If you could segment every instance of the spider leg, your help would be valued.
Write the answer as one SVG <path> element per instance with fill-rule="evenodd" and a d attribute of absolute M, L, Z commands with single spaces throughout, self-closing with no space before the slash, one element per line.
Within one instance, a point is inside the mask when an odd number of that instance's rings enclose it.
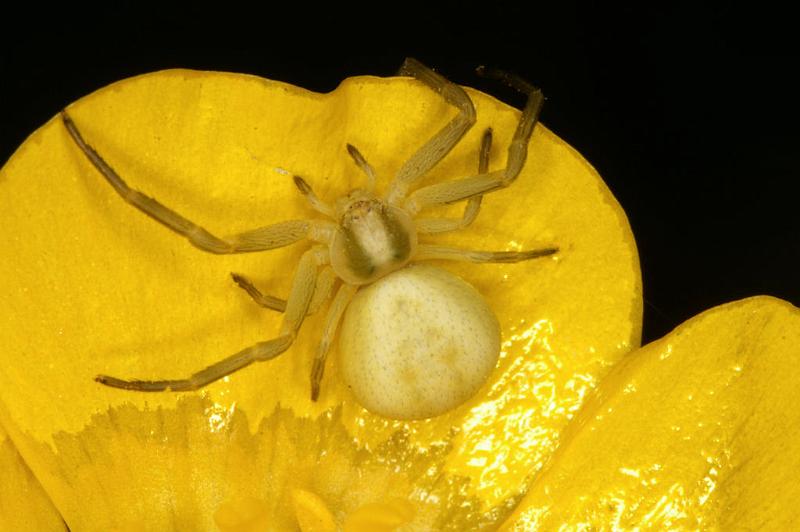
<path fill-rule="evenodd" d="M 321 200 L 313 191 L 311 187 L 302 177 L 295 175 L 293 179 L 296 186 L 299 190 L 306 198 L 313 209 L 327 216 L 331 217 L 335 216 L 334 210 L 326 203 Z"/>
<path fill-rule="evenodd" d="M 349 154 L 359 168 L 364 172 L 367 177 L 367 191 L 374 192 L 376 178 L 374 170 L 357 148 L 351 144 L 347 143 L 346 147 Z"/>
<path fill-rule="evenodd" d="M 528 144 L 539 116 L 544 99 L 542 92 L 537 88 L 530 86 L 524 87 L 530 89 L 527 102 L 523 110 L 516 130 L 508 149 L 508 154 L 506 166 L 503 170 L 481 174 L 476 176 L 431 185 L 421 188 L 410 194 L 404 203 L 403 208 L 413 215 L 426 207 L 456 202 L 491 192 L 508 186 L 516 179 L 524 165 L 527 155 Z"/>
<path fill-rule="evenodd" d="M 397 204 L 406 196 L 407 192 L 419 179 L 439 162 L 452 149 L 475 122 L 476 114 L 472 101 L 463 89 L 414 59 L 407 58 L 400 70 L 399 74 L 412 76 L 438 93 L 448 102 L 459 109 L 459 114 L 449 122 L 403 164 L 391 183 L 386 195 L 386 200 L 392 204 Z"/>
<path fill-rule="evenodd" d="M 318 266 L 328 262 L 327 252 L 324 248 L 316 247 L 305 252 L 301 258 L 295 275 L 286 308 L 279 336 L 269 341 L 260 342 L 193 374 L 186 379 L 164 380 L 126 380 L 98 374 L 95 380 L 108 386 L 130 390 L 149 392 L 170 391 L 191 391 L 196 390 L 237 371 L 257 361 L 269 360 L 278 356 L 290 347 L 307 312 L 314 292 Z"/>
<path fill-rule="evenodd" d="M 293 340 L 290 335 L 283 335 L 270 341 L 260 342 L 195 373 L 186 379 L 166 380 L 125 380 L 110 376 L 100 375 L 94 378 L 99 383 L 116 388 L 146 392 L 153 392 L 172 391 L 177 392 L 197 390 L 211 383 L 235 372 L 257 361 L 269 360 L 283 353 L 291 344 Z"/>
<path fill-rule="evenodd" d="M 286 305 L 286 300 L 263 293 L 256 287 L 252 281 L 240 274 L 236 273 L 230 273 L 235 283 L 247 292 L 256 303 L 263 307 L 280 312 L 284 312 Z M 329 297 L 336 278 L 335 274 L 330 266 L 326 266 L 318 275 L 314 292 L 308 310 L 307 315 L 314 314 Z"/>
<path fill-rule="evenodd" d="M 418 232 L 424 234 L 442 233 L 465 228 L 471 224 L 475 219 L 479 212 L 482 200 L 482 194 L 469 198 L 461 219 L 444 218 L 428 218 L 415 220 L 415 224 Z M 478 172 L 481 174 L 488 172 L 489 158 L 492 141 L 492 129 L 487 127 L 482 137 L 479 158 Z"/>
<path fill-rule="evenodd" d="M 315 314 L 319 310 L 323 303 L 329 299 L 335 282 L 337 278 L 332 267 L 326 266 L 319 274 L 316 281 L 316 285 L 308 308 L 307 315 Z"/>
<path fill-rule="evenodd" d="M 263 294 L 250 280 L 240 274 L 232 272 L 231 276 L 234 282 L 241 288 L 245 290 L 258 305 L 270 309 L 280 312 L 284 312 L 286 305 L 286 301 L 277 297 Z"/>
<path fill-rule="evenodd" d="M 413 259 L 415 261 L 440 259 L 441 260 L 448 260 L 463 261 L 477 263 L 514 263 L 550 255 L 558 252 L 558 248 L 554 247 L 550 247 L 533 250 L 521 251 L 480 251 L 425 244 L 420 244 L 417 249 L 417 252 Z"/>
<path fill-rule="evenodd" d="M 341 285 L 328 311 L 323 332 L 322 338 L 318 346 L 312 366 L 311 377 L 311 400 L 316 402 L 319 396 L 320 386 L 329 349 L 334 337 L 343 313 L 358 289 L 357 286 L 346 284 Z"/>
<path fill-rule="evenodd" d="M 324 241 L 330 233 L 330 223 L 321 221 L 295 220 L 282 222 L 222 238 L 216 236 L 150 197 L 130 187 L 98 153 L 93 147 L 86 143 L 73 121 L 66 112 L 62 111 L 61 116 L 68 133 L 87 158 L 124 200 L 165 226 L 188 239 L 191 244 L 204 251 L 217 254 L 239 253 L 260 251 L 283 247 L 308 237 L 317 240 Z"/>

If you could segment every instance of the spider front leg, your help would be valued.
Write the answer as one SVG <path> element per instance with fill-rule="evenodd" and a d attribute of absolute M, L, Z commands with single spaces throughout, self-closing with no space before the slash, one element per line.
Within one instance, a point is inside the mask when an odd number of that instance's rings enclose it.
<path fill-rule="evenodd" d="M 447 124 L 403 164 L 391 183 L 386 195 L 387 202 L 397 205 L 406 195 L 408 190 L 446 155 L 459 141 L 475 122 L 476 114 L 472 101 L 462 88 L 412 58 L 407 58 L 400 70 L 400 74 L 413 76 L 442 96 L 446 101 L 459 109 L 459 114 Z"/>
<path fill-rule="evenodd" d="M 255 362 L 269 360 L 276 357 L 288 349 L 293 342 L 307 312 L 315 290 L 318 266 L 329 262 L 327 251 L 324 247 L 316 247 L 304 252 L 295 274 L 279 335 L 275 339 L 258 343 L 193 374 L 187 378 L 170 380 L 125 380 L 100 374 L 94 379 L 103 384 L 117 388 L 147 392 L 174 391 L 191 391 L 196 390 L 237 371 Z"/>
<path fill-rule="evenodd" d="M 156 200 L 129 186 L 83 137 L 72 120 L 66 112 L 62 111 L 61 115 L 64 125 L 72 139 L 86 157 L 124 200 L 144 213 L 177 233 L 187 238 L 192 245 L 204 251 L 217 254 L 229 254 L 262 251 L 286 246 L 308 237 L 314 240 L 323 241 L 332 233 L 333 223 L 314 220 L 293 220 L 278 223 L 222 238 L 216 236 Z"/>
<path fill-rule="evenodd" d="M 522 112 L 512 140 L 509 146 L 506 167 L 501 170 L 461 179 L 439 183 L 421 188 L 410 194 L 403 204 L 403 208 L 413 216 L 425 208 L 433 206 L 457 202 L 494 191 L 508 186 L 517 178 L 523 167 L 527 156 L 528 144 L 539 116 L 544 100 L 541 90 L 506 74 L 506 76 L 514 80 L 513 86 L 528 93 L 528 100 Z"/>
<path fill-rule="evenodd" d="M 471 224 L 476 218 L 479 213 L 483 195 L 471 196 L 468 201 L 461 218 L 459 219 L 428 218 L 415 220 L 416 227 L 418 232 L 424 234 L 433 234 L 447 232 L 465 228 Z M 479 174 L 484 174 L 488 172 L 489 162 L 492 140 L 492 128 L 487 128 L 484 132 L 481 141 L 481 146 L 479 152 L 479 159 L 478 170 Z"/>

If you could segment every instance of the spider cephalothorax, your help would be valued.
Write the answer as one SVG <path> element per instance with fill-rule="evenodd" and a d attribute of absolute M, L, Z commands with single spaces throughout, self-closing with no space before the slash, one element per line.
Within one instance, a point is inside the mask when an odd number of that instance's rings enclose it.
<path fill-rule="evenodd" d="M 339 218 L 339 224 L 331 244 L 331 265 L 338 276 L 343 280 L 352 284 L 361 285 L 373 282 L 387 274 L 403 267 L 410 261 L 417 248 L 417 235 L 412 218 L 400 208 L 389 205 L 365 191 L 357 189 L 347 196 L 354 198 L 346 204 L 346 209 Z"/>
<path fill-rule="evenodd" d="M 263 294 L 246 277 L 233 273 L 233 278 L 259 305 L 285 313 L 278 336 L 249 347 L 182 380 L 124 380 L 100 374 L 95 380 L 113 387 L 142 391 L 185 391 L 199 389 L 254 362 L 272 359 L 290 348 L 306 315 L 319 309 L 335 290 L 311 371 L 311 399 L 317 400 L 329 347 L 341 323 L 342 376 L 362 405 L 384 416 L 409 419 L 431 417 L 450 410 L 474 394 L 494 368 L 500 349 L 499 325 L 491 310 L 473 287 L 442 269 L 415 263 L 435 259 L 477 262 L 517 262 L 556 253 L 556 248 L 521 251 L 477 251 L 420 243 L 418 236 L 458 230 L 468 226 L 478 214 L 483 195 L 512 184 L 524 165 L 529 141 L 543 100 L 540 90 L 505 74 L 498 76 L 529 95 L 508 153 L 506 168 L 488 173 L 491 130 L 484 132 L 479 152 L 478 175 L 417 187 L 420 181 L 458 142 L 475 121 L 475 109 L 466 91 L 414 60 L 408 58 L 400 71 L 423 82 L 460 110 L 457 115 L 403 164 L 382 196 L 375 193 L 375 171 L 352 144 L 346 149 L 367 178 L 367 187 L 355 189 L 330 205 L 316 196 L 306 180 L 296 175 L 293 182 L 315 210 L 326 218 L 284 221 L 221 239 L 150 197 L 130 187 L 86 141 L 65 111 L 62 120 L 75 143 L 123 199 L 205 251 L 217 254 L 253 252 L 279 248 L 307 238 L 315 243 L 300 258 L 287 301 Z M 417 217 L 423 209 L 466 200 L 463 216 L 457 219 Z"/>

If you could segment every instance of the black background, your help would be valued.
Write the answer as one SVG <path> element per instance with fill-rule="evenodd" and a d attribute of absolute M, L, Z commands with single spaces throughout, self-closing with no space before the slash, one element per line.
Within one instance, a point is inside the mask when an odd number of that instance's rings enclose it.
<path fill-rule="evenodd" d="M 751 295 L 769 294 L 800 304 L 798 222 L 798 92 L 794 16 L 761 6 L 755 9 L 709 6 L 625 8 L 596 4 L 489 4 L 467 8 L 440 2 L 420 7 L 405 3 L 375 3 L 362 9 L 265 2 L 258 8 L 236 3 L 148 8 L 133 2 L 118 2 L 111 6 L 92 8 L 34 6 L 26 13 L 4 13 L 0 41 L 0 159 L 4 162 L 26 137 L 68 103 L 115 80 L 150 71 L 175 67 L 246 72 L 321 91 L 330 91 L 345 77 L 362 74 L 391 75 L 407 55 L 416 57 L 455 81 L 485 90 L 518 107 L 523 102 L 517 95 L 475 77 L 472 69 L 481 63 L 510 70 L 542 87 L 548 99 L 541 119 L 596 166 L 627 213 L 638 241 L 645 292 L 645 341 L 658 338 L 688 318 L 712 306 Z"/>

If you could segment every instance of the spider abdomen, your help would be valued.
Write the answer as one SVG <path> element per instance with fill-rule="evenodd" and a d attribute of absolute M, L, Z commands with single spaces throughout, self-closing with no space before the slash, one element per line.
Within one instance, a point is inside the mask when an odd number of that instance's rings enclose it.
<path fill-rule="evenodd" d="M 500 333 L 497 319 L 476 289 L 449 272 L 429 265 L 413 264 L 361 289 L 354 297 L 346 313 L 340 335 L 341 368 L 343 380 L 351 388 L 359 403 L 372 412 L 394 419 L 418 419 L 436 416 L 455 408 L 475 394 L 495 367 L 500 352 Z"/>

